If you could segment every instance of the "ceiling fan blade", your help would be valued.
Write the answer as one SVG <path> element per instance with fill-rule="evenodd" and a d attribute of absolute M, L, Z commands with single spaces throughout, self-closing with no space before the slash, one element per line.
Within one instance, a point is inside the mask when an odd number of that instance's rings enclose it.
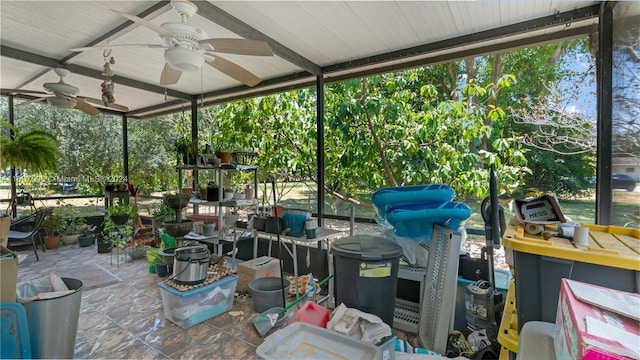
<path fill-rule="evenodd" d="M 176 35 L 158 25 L 154 24 L 147 20 L 134 15 L 112 9 L 110 9 L 114 12 L 134 22 L 144 26 L 152 30 L 161 35 L 168 36 L 177 39 Z"/>
<path fill-rule="evenodd" d="M 273 56 L 272 50 L 267 43 L 263 41 L 244 39 L 222 38 L 213 38 L 209 39 L 200 40 L 199 44 L 209 44 L 213 47 L 213 51 L 217 52 L 234 54 L 258 56 Z"/>
<path fill-rule="evenodd" d="M 87 102 L 99 105 L 104 107 L 122 111 L 124 112 L 128 112 L 129 108 L 123 105 L 118 104 L 114 103 L 110 105 L 105 105 L 103 100 L 94 98 L 82 97 L 82 101 L 83 100 Z"/>
<path fill-rule="evenodd" d="M 45 98 L 37 98 L 35 99 L 30 99 L 26 101 L 22 102 L 21 102 L 15 106 L 24 106 L 29 105 L 33 103 L 43 101 L 47 99 Z"/>
<path fill-rule="evenodd" d="M 18 94 L 38 94 L 47 95 L 50 93 L 40 91 L 36 91 L 19 89 L 6 89 L 2 88 L 4 89 L 0 89 L 0 93 L 3 94 L 9 95 Z"/>
<path fill-rule="evenodd" d="M 182 71 L 175 69 L 172 67 L 167 63 L 165 63 L 160 79 L 160 85 L 172 85 L 177 83 L 181 77 Z"/>
<path fill-rule="evenodd" d="M 88 114 L 89 115 L 97 115 L 101 113 L 98 109 L 84 101 L 79 99 L 77 99 L 75 107 L 75 109 L 78 109 Z"/>
<path fill-rule="evenodd" d="M 256 76 L 247 70 L 215 54 L 208 53 L 206 54 L 214 58 L 212 60 L 207 62 L 207 64 L 229 76 L 241 82 L 246 85 L 251 87 L 255 86 L 261 82 L 261 79 Z"/>
<path fill-rule="evenodd" d="M 115 44 L 113 45 L 99 45 L 87 47 L 70 48 L 69 51 L 76 52 L 80 52 L 94 50 L 114 49 L 121 48 L 166 48 L 166 45 L 156 44 Z"/>

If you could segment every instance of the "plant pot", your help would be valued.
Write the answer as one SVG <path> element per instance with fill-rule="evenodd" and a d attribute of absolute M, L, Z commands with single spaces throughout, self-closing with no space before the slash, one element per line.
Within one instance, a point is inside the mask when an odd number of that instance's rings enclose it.
<path fill-rule="evenodd" d="M 187 195 L 190 196 L 192 195 L 193 189 L 191 188 L 182 188 L 181 191 L 182 193 Z"/>
<path fill-rule="evenodd" d="M 85 235 L 87 236 L 80 235 L 78 238 L 78 242 L 80 247 L 86 247 L 90 246 L 94 243 L 95 237 L 95 235 Z"/>
<path fill-rule="evenodd" d="M 58 247 L 58 244 L 60 239 L 59 235 L 56 235 L 52 236 L 44 236 L 43 239 L 44 244 L 46 249 L 54 249 Z"/>
<path fill-rule="evenodd" d="M 235 226 L 235 224 L 239 219 L 239 214 L 225 214 L 224 219 L 225 217 L 225 224 L 228 226 Z"/>
<path fill-rule="evenodd" d="M 179 211 L 188 205 L 189 201 L 189 198 L 185 197 L 171 196 L 165 196 L 164 200 L 167 206 L 177 211 Z"/>
<path fill-rule="evenodd" d="M 111 243 L 107 242 L 98 242 L 97 251 L 99 254 L 110 253 L 112 248 L 112 247 Z"/>
<path fill-rule="evenodd" d="M 182 237 L 191 231 L 193 227 L 193 221 L 189 220 L 186 220 L 179 223 L 173 222 L 163 222 L 161 226 L 165 229 L 166 233 L 174 237 L 175 238 Z"/>
<path fill-rule="evenodd" d="M 79 235 L 78 234 L 72 235 L 65 235 L 67 234 L 59 236 L 61 241 L 62 241 L 64 245 L 71 245 L 77 243 Z"/>
<path fill-rule="evenodd" d="M 216 152 L 216 157 L 219 158 L 220 158 L 222 163 L 229 163 L 231 159 L 231 152 L 226 152 L 218 151 L 220 152 Z"/>
<path fill-rule="evenodd" d="M 113 215 L 110 217 L 112 222 L 117 225 L 123 225 L 127 223 L 130 217 L 128 214 L 123 214 L 121 215 Z"/>
<path fill-rule="evenodd" d="M 150 247 L 151 246 L 147 246 L 140 248 L 128 247 L 130 248 L 125 248 L 125 254 L 128 255 L 131 260 L 135 260 L 145 258 L 146 254 L 146 252 Z"/>
<path fill-rule="evenodd" d="M 205 187 L 205 189 L 199 189 L 199 198 L 202 200 L 207 201 L 207 195 L 208 191 Z"/>
<path fill-rule="evenodd" d="M 156 274 L 160 277 L 164 277 L 168 276 L 169 272 L 169 268 L 168 265 L 164 264 L 155 264 L 155 266 Z"/>

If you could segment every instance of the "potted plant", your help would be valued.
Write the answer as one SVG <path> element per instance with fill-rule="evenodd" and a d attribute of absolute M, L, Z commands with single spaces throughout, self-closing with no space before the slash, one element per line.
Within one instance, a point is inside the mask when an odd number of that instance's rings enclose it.
<path fill-rule="evenodd" d="M 60 231 L 60 240 L 66 245 L 70 245 L 76 243 L 80 234 L 82 231 L 82 227 L 85 223 L 84 222 L 84 218 L 73 213 L 72 207 L 66 207 L 59 208 L 62 214 L 63 219 L 62 224 Z"/>
<path fill-rule="evenodd" d="M 140 241 L 136 241 L 134 240 L 132 245 L 124 249 L 125 253 L 129 258 L 131 261 L 143 258 L 146 256 L 146 252 L 152 247 L 143 243 L 145 242 Z"/>
<path fill-rule="evenodd" d="M 188 233 L 192 228 L 192 221 L 189 220 L 183 221 L 181 217 L 183 208 L 187 206 L 189 201 L 189 196 L 178 191 L 177 193 L 165 194 L 162 201 L 170 208 L 174 210 L 176 215 L 174 219 L 162 222 L 161 226 L 165 229 L 168 234 L 174 237 L 181 237 Z"/>
<path fill-rule="evenodd" d="M 104 235 L 104 230 L 103 228 L 103 232 L 97 234 L 97 240 L 96 238 L 97 246 L 97 253 L 102 254 L 111 252 L 112 247 L 110 239 L 106 238 Z"/>
<path fill-rule="evenodd" d="M 111 249 L 115 249 L 118 257 L 119 251 L 124 248 L 125 244 L 133 238 L 133 227 L 127 224 L 118 224 L 114 223 L 112 218 L 107 217 L 104 224 L 104 228 L 103 235 L 105 242 L 111 245 Z"/>
<path fill-rule="evenodd" d="M 235 226 L 236 222 L 239 220 L 239 216 L 238 211 L 236 208 L 231 208 L 229 212 L 225 214 L 225 224 L 228 226 Z"/>
<path fill-rule="evenodd" d="M 136 215 L 137 209 L 132 205 L 119 202 L 117 204 L 110 206 L 106 210 L 106 217 L 116 225 L 122 225 L 127 223 L 130 219 Z"/>
<path fill-rule="evenodd" d="M 60 239 L 59 233 L 63 227 L 64 218 L 56 207 L 47 215 L 43 221 L 42 226 L 45 233 L 43 240 L 45 247 L 49 249 L 54 249 L 58 246 Z"/>
<path fill-rule="evenodd" d="M 175 211 L 166 204 L 162 203 L 159 208 L 158 208 L 152 212 L 152 219 L 154 231 L 160 223 L 171 221 L 176 219 Z"/>
<path fill-rule="evenodd" d="M 0 137 L 0 168 L 12 167 L 16 168 L 20 168 L 36 172 L 55 169 L 58 157 L 62 155 L 58 148 L 58 141 L 53 134 L 40 128 L 35 125 L 29 125 L 22 127 L 18 127 L 2 121 L 0 125 L 8 128 L 14 132 L 14 138 L 4 137 Z"/>
<path fill-rule="evenodd" d="M 163 203 L 173 209 L 177 212 L 180 211 L 188 205 L 190 197 L 190 195 L 180 192 L 164 194 L 163 199 Z"/>
<path fill-rule="evenodd" d="M 199 184 L 198 187 L 199 192 L 199 196 L 200 200 L 207 201 L 207 186 L 203 184 Z"/>
<path fill-rule="evenodd" d="M 93 243 L 95 239 L 95 234 L 92 232 L 95 230 L 95 226 L 92 226 L 86 223 L 84 223 L 80 226 L 79 230 L 80 232 L 78 238 L 78 242 L 80 247 L 87 247 L 93 244 Z"/>

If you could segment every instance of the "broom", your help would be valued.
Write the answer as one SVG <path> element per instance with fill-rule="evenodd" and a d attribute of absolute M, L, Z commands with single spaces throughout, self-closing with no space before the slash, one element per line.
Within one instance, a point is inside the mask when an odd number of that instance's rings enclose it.
<path fill-rule="evenodd" d="M 252 319 L 252 323 L 262 338 L 273 328 L 273 327 L 278 319 L 294 306 L 300 302 L 315 291 L 316 287 L 320 287 L 323 285 L 335 275 L 331 274 L 317 284 L 311 289 L 306 292 L 301 296 L 293 301 L 288 305 L 274 314 L 262 314 L 258 315 Z"/>

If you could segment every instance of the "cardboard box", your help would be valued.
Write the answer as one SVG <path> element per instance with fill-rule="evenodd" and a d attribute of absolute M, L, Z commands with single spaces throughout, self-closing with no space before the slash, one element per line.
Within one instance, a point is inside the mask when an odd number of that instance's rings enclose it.
<path fill-rule="evenodd" d="M 556 321 L 556 332 L 554 342 L 556 359 L 582 359 L 586 360 L 631 359 L 640 359 L 640 295 L 597 286 L 572 280 L 562 279 Z"/>
<path fill-rule="evenodd" d="M 0 246 L 0 302 L 16 302 L 17 294 L 16 290 L 17 284 L 17 276 L 18 258 L 16 254 L 4 246 Z"/>
<path fill-rule="evenodd" d="M 9 216 L 1 216 L 0 214 L 0 245 L 6 247 L 8 243 L 8 236 L 10 229 L 11 221 L 11 217 Z"/>
<path fill-rule="evenodd" d="M 237 288 L 237 292 L 249 292 L 249 283 L 255 279 L 265 277 L 280 277 L 280 271 L 278 259 L 266 256 L 262 256 L 245 262 L 239 263 L 237 267 L 237 274 L 239 277 Z"/>

